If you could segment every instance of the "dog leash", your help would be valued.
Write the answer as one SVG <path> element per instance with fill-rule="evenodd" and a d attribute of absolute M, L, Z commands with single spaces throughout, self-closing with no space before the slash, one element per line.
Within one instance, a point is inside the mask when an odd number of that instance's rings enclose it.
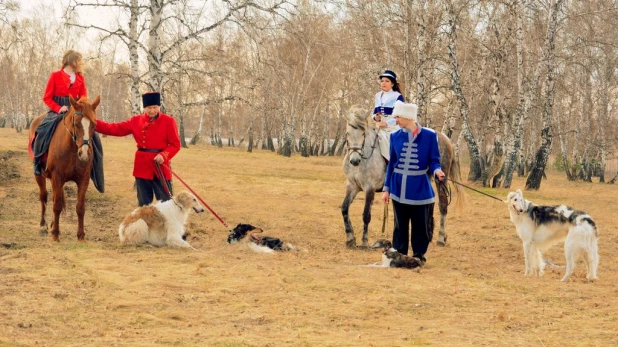
<path fill-rule="evenodd" d="M 203 205 L 210 211 L 212 215 L 216 217 L 218 221 L 228 229 L 228 230 L 231 229 L 227 223 L 205 202 L 188 184 L 173 171 L 172 171 L 170 167 L 164 164 L 160 164 L 156 163 L 156 166 L 162 165 L 166 167 L 172 174 L 175 177 L 197 198 L 198 198 Z"/>
<path fill-rule="evenodd" d="M 446 178 L 453 183 L 457 184 L 474 191 L 499 201 L 502 202 L 504 202 L 505 201 L 501 199 L 489 194 L 483 192 L 468 186 L 453 180 L 449 178 Z"/>
<path fill-rule="evenodd" d="M 160 167 L 159 163 L 155 161 L 155 170 L 160 182 L 169 198 L 173 200 L 173 197 L 171 193 L 171 188 L 169 185 L 169 183 L 165 178 Z"/>

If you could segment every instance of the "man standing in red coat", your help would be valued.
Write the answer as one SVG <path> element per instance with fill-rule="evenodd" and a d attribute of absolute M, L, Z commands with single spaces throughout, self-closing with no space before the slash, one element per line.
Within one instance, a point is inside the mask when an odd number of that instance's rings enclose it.
<path fill-rule="evenodd" d="M 153 192 L 158 201 L 166 201 L 170 198 L 157 175 L 155 162 L 159 163 L 164 177 L 170 189 L 170 194 L 173 194 L 171 190 L 171 182 L 170 161 L 180 151 L 180 140 L 177 125 L 174 118 L 166 114 L 160 112 L 160 93 L 156 92 L 142 94 L 144 113 L 133 116 L 124 122 L 108 123 L 98 119 L 95 130 L 99 133 L 112 136 L 121 136 L 132 135 L 138 145 L 134 160 L 133 176 L 136 178 L 137 195 L 139 206 L 150 205 L 153 201 Z"/>

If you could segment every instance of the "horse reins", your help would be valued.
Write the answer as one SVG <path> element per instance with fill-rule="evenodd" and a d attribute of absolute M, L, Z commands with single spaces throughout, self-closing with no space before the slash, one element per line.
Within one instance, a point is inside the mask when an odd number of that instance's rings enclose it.
<path fill-rule="evenodd" d="M 82 112 L 76 111 L 73 114 L 72 121 L 73 131 L 72 131 L 66 126 L 66 122 L 65 119 L 69 112 L 68 111 L 62 114 L 62 121 L 63 125 L 69 134 L 70 134 L 71 138 L 75 144 L 79 147 L 80 147 L 78 143 L 77 142 L 77 135 L 75 131 L 76 125 L 75 120 L 75 116 L 82 116 L 83 114 Z M 83 139 L 82 138 L 83 142 L 82 146 L 85 145 L 89 146 L 89 140 L 87 139 Z"/>
<path fill-rule="evenodd" d="M 447 206 L 451 204 L 452 200 L 452 192 L 449 186 L 443 181 L 437 180 L 437 186 L 439 191 L 443 193 L 448 197 L 448 201 Z"/>
<path fill-rule="evenodd" d="M 374 138 L 374 142 L 372 146 L 371 147 L 371 151 L 368 156 L 364 156 L 362 151 L 363 151 L 365 143 L 366 137 L 366 133 L 363 133 L 363 141 L 360 147 L 358 147 L 348 146 L 348 149 L 353 152 L 358 152 L 361 157 L 361 158 L 366 160 L 370 158 L 373 154 L 374 151 L 377 146 L 379 139 L 378 133 L 376 130 L 376 134 Z M 358 127 L 353 126 L 349 124 L 348 125 L 355 129 L 358 129 Z M 346 141 L 347 143 L 347 138 Z"/>

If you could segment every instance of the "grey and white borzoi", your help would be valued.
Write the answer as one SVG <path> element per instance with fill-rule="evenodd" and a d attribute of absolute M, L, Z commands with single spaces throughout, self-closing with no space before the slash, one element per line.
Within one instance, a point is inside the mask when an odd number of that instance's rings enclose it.
<path fill-rule="evenodd" d="M 516 231 L 523 243 L 525 263 L 525 275 L 543 276 L 545 262 L 543 261 L 542 252 L 550 248 L 553 244 L 564 241 L 566 264 L 566 272 L 561 281 L 567 281 L 574 271 L 575 262 L 581 253 L 587 266 L 587 280 L 597 280 L 597 270 L 599 261 L 596 224 L 587 213 L 575 210 L 565 205 L 553 206 L 539 206 L 525 199 L 521 190 L 508 193 L 506 202 L 510 215 L 510 219 L 516 227 Z"/>
<path fill-rule="evenodd" d="M 356 241 L 353 228 L 349 216 L 349 206 L 360 191 L 365 191 L 365 204 L 363 214 L 363 220 L 364 224 L 362 240 L 362 247 L 368 247 L 368 227 L 371 220 L 371 206 L 373 202 L 376 190 L 382 188 L 384 183 L 386 170 L 386 163 L 380 152 L 377 131 L 368 121 L 369 113 L 360 107 L 353 107 L 348 114 L 346 131 L 347 151 L 343 161 L 343 169 L 347 179 L 346 195 L 342 204 L 342 212 L 346 235 L 346 247 L 356 247 Z M 438 133 L 439 147 L 441 158 L 441 166 L 446 178 L 451 178 L 460 181 L 459 165 L 454 158 L 453 148 L 448 138 L 443 133 Z M 449 199 L 447 192 L 441 189 L 437 189 L 439 202 L 440 216 L 440 227 L 438 245 L 443 247 L 446 243 L 445 221 L 448 209 Z M 464 195 L 463 188 L 456 184 L 455 189 L 457 193 L 457 206 L 461 207 L 464 202 Z"/>

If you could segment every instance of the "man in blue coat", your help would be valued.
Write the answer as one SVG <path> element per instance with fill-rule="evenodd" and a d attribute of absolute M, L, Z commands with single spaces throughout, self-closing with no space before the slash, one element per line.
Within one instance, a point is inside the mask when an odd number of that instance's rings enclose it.
<path fill-rule="evenodd" d="M 433 214 L 435 195 L 429 178 L 428 173 L 433 175 L 442 181 L 445 175 L 440 166 L 440 156 L 438 144 L 438 136 L 434 130 L 420 126 L 417 122 L 417 105 L 397 102 L 393 110 L 393 115 L 401 129 L 391 134 L 390 139 L 390 160 L 387 167 L 382 200 L 386 203 L 393 199 L 394 218 L 393 247 L 399 252 L 407 256 L 410 238 L 412 246 L 413 257 L 417 259 L 418 265 L 423 266 L 426 260 L 425 254 L 432 239 L 434 226 Z M 412 226 L 412 233 L 409 232 L 410 222 Z"/>

